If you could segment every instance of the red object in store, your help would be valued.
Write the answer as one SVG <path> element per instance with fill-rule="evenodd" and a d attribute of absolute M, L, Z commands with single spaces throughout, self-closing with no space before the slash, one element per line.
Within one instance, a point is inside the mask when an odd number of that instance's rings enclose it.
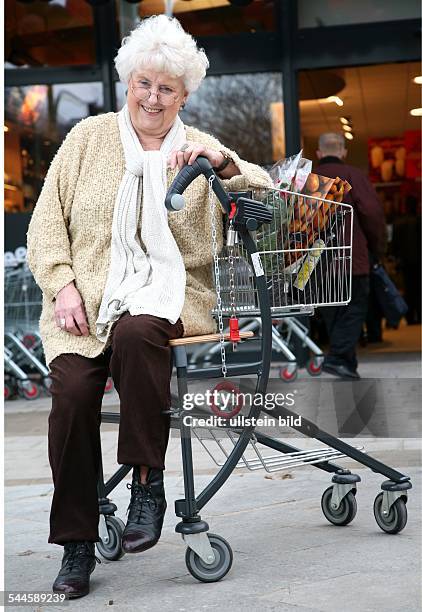
<path fill-rule="evenodd" d="M 369 173 L 369 178 L 372 183 L 388 183 L 402 181 L 405 177 L 405 158 L 406 156 L 403 137 L 393 137 L 389 138 L 376 138 L 368 139 Z"/>
<path fill-rule="evenodd" d="M 406 151 L 406 156 L 405 177 L 411 179 L 417 179 L 421 177 L 421 131 L 417 130 L 409 131 L 411 130 L 405 132 L 404 137 L 404 144 Z"/>

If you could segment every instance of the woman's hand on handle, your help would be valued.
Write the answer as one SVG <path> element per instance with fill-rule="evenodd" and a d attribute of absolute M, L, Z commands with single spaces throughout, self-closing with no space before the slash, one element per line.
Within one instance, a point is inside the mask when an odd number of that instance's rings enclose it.
<path fill-rule="evenodd" d="M 55 304 L 55 318 L 57 326 L 71 334 L 78 336 L 89 336 L 89 330 L 84 307 L 82 299 L 80 294 L 72 281 L 57 293 Z"/>
<path fill-rule="evenodd" d="M 218 167 L 223 162 L 224 158 L 221 152 L 210 149 L 199 143 L 189 142 L 184 145 L 180 150 L 176 150 L 171 153 L 169 157 L 169 165 L 172 170 L 176 168 L 176 166 L 181 170 L 186 165 L 192 165 L 198 156 L 206 157 L 210 162 L 213 167 Z"/>
<path fill-rule="evenodd" d="M 182 146 L 180 150 L 176 150 L 171 153 L 169 157 L 169 166 L 173 171 L 177 166 L 180 170 L 186 165 L 192 165 L 198 156 L 202 156 L 207 158 L 213 168 L 219 168 L 225 159 L 225 157 L 222 152 L 211 149 L 199 143 L 189 142 Z M 237 175 L 241 174 L 239 169 L 232 160 L 219 175 L 222 179 L 227 179 Z"/>

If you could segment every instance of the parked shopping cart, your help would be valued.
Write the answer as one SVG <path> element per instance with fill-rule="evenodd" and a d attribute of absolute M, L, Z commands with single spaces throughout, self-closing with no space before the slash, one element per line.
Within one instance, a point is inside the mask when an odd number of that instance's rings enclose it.
<path fill-rule="evenodd" d="M 317 376 L 321 374 L 324 356 L 322 350 L 310 337 L 308 328 L 297 318 L 293 316 L 273 319 L 272 336 L 272 352 L 278 354 L 282 364 L 278 369 L 279 377 L 286 382 L 293 382 L 297 379 L 298 367 L 296 356 L 291 347 L 292 342 L 294 338 L 310 351 L 311 355 L 306 365 L 306 369 L 311 376 Z M 209 365 L 213 360 L 217 359 L 220 351 L 219 346 L 214 343 L 208 343 L 195 348 L 189 355 L 189 364 L 196 367 L 201 363 Z M 261 334 L 261 317 L 244 318 L 243 315 L 239 324 L 242 331 L 253 331 L 254 335 Z M 226 333 L 230 332 L 227 327 Z"/>
<path fill-rule="evenodd" d="M 45 359 L 39 328 L 39 322 L 42 306 L 42 293 L 26 263 L 26 247 L 19 247 L 14 253 L 10 252 L 5 253 L 5 285 L 4 289 L 5 303 L 4 317 L 5 325 L 4 341 L 5 345 L 4 360 L 5 381 L 4 388 L 4 395 L 5 401 L 19 394 L 29 401 L 39 397 L 42 389 L 49 391 L 51 381 Z M 111 393 L 115 387 L 110 376 L 105 387 L 105 393 Z"/>
<path fill-rule="evenodd" d="M 42 387 L 48 389 L 51 383 L 48 370 L 43 359 L 41 342 L 38 332 L 38 325 L 42 304 L 42 294 L 25 262 L 26 249 L 20 248 L 18 256 L 13 263 L 12 258 L 7 258 L 8 265 L 5 270 L 5 323 L 4 338 L 5 348 L 4 361 L 6 378 L 4 391 L 5 399 L 9 398 L 17 392 L 27 399 L 36 399 L 40 394 Z"/>
<path fill-rule="evenodd" d="M 231 567 L 233 555 L 229 543 L 219 536 L 208 532 L 209 526 L 198 514 L 225 482 L 236 467 L 271 471 L 302 465 L 311 465 L 332 474 L 332 485 L 323 493 L 321 503 L 324 516 L 335 525 L 347 525 L 356 515 L 356 490 L 360 477 L 336 464 L 332 460 L 347 456 L 387 478 L 374 502 L 374 512 L 377 523 L 386 533 L 397 533 L 406 525 L 407 490 L 411 488 L 410 478 L 318 428 L 303 416 L 295 426 L 298 415 L 285 407 L 275 407 L 270 414 L 291 419 L 292 427 L 304 435 L 322 443 L 321 447 L 304 451 L 276 438 L 271 437 L 251 424 L 262 412 L 269 413 L 262 403 L 269 377 L 272 340 L 272 316 L 309 313 L 319 305 L 346 304 L 350 299 L 351 275 L 351 237 L 353 212 L 350 206 L 288 192 L 268 191 L 252 199 L 239 194 L 227 195 L 207 160 L 199 157 L 192 166 L 185 167 L 177 176 L 166 197 L 167 209 L 177 211 L 183 207 L 183 193 L 190 183 L 202 174 L 209 182 L 210 206 L 215 215 L 215 193 L 230 219 L 226 245 L 220 254 L 217 248 L 216 222 L 212 229 L 216 299 L 215 317 L 218 323 L 218 333 L 171 340 L 179 390 L 171 410 L 173 428 L 180 430 L 185 498 L 175 501 L 175 513 L 181 520 L 176 527 L 187 545 L 186 564 L 190 573 L 201 582 L 214 582 L 225 576 Z M 188 380 L 202 380 L 222 377 L 226 391 L 231 388 L 230 377 L 257 377 L 244 426 L 232 425 L 227 413 L 222 425 L 204 427 L 188 426 L 185 415 L 204 414 L 200 408 L 188 413 L 182 402 L 188 390 Z M 114 515 L 117 508 L 107 497 L 130 470 L 132 466 L 121 466 L 115 474 L 105 483 L 101 466 L 99 482 L 100 538 L 97 548 L 106 559 L 117 560 L 122 556 L 121 539 L 124 523 Z M 240 317 L 259 317 L 261 325 L 259 362 L 243 364 L 235 363 L 237 352 L 226 353 L 226 341 L 236 344 L 254 336 L 252 331 L 239 331 Z M 205 490 L 195 494 L 192 456 L 192 436 L 197 439 L 220 468 Z M 188 368 L 186 345 L 216 342 L 220 349 L 221 366 L 205 368 Z M 102 422 L 119 423 L 119 414 L 102 413 Z M 228 318 L 229 333 L 225 333 L 225 318 Z"/>

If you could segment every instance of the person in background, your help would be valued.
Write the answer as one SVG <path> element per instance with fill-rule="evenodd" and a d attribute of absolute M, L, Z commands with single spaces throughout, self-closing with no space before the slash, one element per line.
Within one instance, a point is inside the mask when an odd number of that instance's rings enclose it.
<path fill-rule="evenodd" d="M 400 262 L 403 275 L 404 285 L 404 298 L 408 307 L 406 318 L 408 325 L 421 324 L 421 227 L 420 208 L 416 197 L 409 195 L 406 199 L 406 204 L 405 215 L 397 219 L 393 226 L 392 249 L 395 256 Z"/>
<path fill-rule="evenodd" d="M 370 286 L 368 302 L 368 307 L 366 319 L 366 333 L 362 332 L 364 340 L 363 345 L 367 343 L 379 343 L 383 342 L 383 338 L 382 334 L 383 330 L 382 326 L 384 315 L 383 309 L 376 294 L 374 275 L 372 269 L 377 262 L 377 260 L 370 252 L 369 256 L 371 272 L 370 270 L 369 280 Z M 378 255 L 379 259 L 388 257 L 392 234 L 392 224 L 394 213 L 394 203 L 392 199 L 388 198 L 382 203 L 385 222 L 384 227 L 384 232 L 380 240 L 378 251 Z"/>
<path fill-rule="evenodd" d="M 351 302 L 346 306 L 334 306 L 321 309 L 321 314 L 326 325 L 329 338 L 329 351 L 325 358 L 323 366 L 324 371 L 342 378 L 358 379 L 356 348 L 366 316 L 368 305 L 370 264 L 369 252 L 374 258 L 379 258 L 383 239 L 385 222 L 382 208 L 375 191 L 368 179 L 361 170 L 345 163 L 347 152 L 343 135 L 338 133 L 323 133 L 319 139 L 319 147 L 316 153 L 320 163 L 313 171 L 318 174 L 332 178 L 339 177 L 351 183 L 352 189 L 344 198 L 344 203 L 351 204 L 354 210 L 354 217 L 352 251 L 352 291 Z"/>

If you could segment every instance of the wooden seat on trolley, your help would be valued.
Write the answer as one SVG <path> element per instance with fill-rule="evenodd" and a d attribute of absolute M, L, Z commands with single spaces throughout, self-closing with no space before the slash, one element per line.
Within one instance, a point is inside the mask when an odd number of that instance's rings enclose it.
<path fill-rule="evenodd" d="M 169 340 L 169 346 L 173 347 L 199 343 L 220 342 L 220 334 L 216 333 L 212 334 L 206 334 L 202 335 L 185 337 L 174 339 Z M 254 331 L 245 331 L 239 333 L 241 340 L 254 337 Z M 230 341 L 230 334 L 225 332 L 224 337 L 224 341 Z"/>

